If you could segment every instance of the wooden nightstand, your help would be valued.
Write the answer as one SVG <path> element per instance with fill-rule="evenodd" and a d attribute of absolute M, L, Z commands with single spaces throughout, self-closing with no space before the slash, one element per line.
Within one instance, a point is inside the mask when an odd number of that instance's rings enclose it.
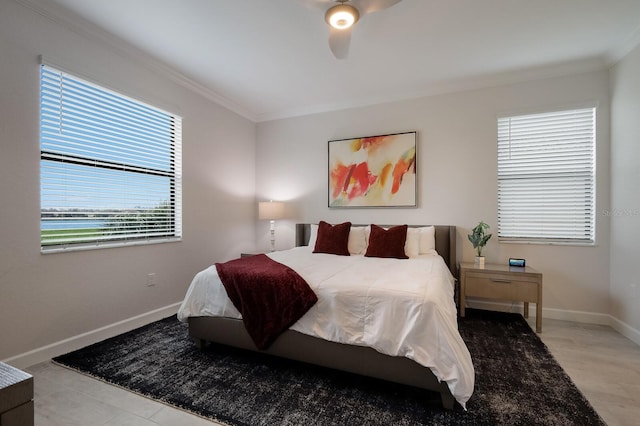
<path fill-rule="evenodd" d="M 246 253 L 241 253 L 240 257 L 242 258 L 256 256 L 254 255 L 260 254 L 264 254 L 264 252 L 254 252 L 250 253 L 244 252 Z"/>
<path fill-rule="evenodd" d="M 511 267 L 507 265 L 493 264 L 485 264 L 483 268 L 472 263 L 461 263 L 459 267 L 460 285 L 460 316 L 465 317 L 465 302 L 467 297 L 472 297 L 512 301 L 524 301 L 524 317 L 528 318 L 530 302 L 536 303 L 536 332 L 540 334 L 542 323 L 542 285 L 543 279 L 542 274 L 529 267 Z"/>

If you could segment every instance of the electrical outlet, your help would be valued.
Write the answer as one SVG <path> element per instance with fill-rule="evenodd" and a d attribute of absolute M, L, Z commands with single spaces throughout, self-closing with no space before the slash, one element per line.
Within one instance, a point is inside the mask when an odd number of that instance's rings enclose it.
<path fill-rule="evenodd" d="M 146 281 L 147 286 L 155 286 L 157 282 L 155 273 L 151 273 L 147 274 L 147 283 Z"/>

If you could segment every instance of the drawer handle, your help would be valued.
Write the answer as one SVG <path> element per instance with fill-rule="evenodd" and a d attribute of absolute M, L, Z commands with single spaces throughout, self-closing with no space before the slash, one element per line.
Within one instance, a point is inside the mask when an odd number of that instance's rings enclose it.
<path fill-rule="evenodd" d="M 493 282 L 500 283 L 511 283 L 511 280 L 505 279 L 491 278 L 492 283 Z"/>

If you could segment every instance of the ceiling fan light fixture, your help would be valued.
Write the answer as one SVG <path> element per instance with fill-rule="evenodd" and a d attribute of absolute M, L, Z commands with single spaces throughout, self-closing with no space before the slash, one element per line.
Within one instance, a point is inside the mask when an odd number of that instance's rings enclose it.
<path fill-rule="evenodd" d="M 345 29 L 350 27 L 358 21 L 359 17 L 359 11 L 354 7 L 347 4 L 341 4 L 332 7 L 326 12 L 325 19 L 329 25 L 337 29 Z"/>

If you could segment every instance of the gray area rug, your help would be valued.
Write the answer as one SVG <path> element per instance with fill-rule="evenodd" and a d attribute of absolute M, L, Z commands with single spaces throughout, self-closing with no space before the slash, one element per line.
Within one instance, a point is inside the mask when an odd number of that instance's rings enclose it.
<path fill-rule="evenodd" d="M 56 358 L 55 362 L 165 403 L 229 425 L 557 425 L 601 425 L 605 424 L 520 315 L 473 310 L 468 310 L 467 317 L 460 320 L 460 331 L 471 353 L 476 372 L 476 387 L 465 412 L 461 407 L 448 411 L 441 407 L 439 394 L 359 376 L 213 344 L 203 351 L 198 350 L 188 336 L 186 326 L 172 317 Z"/>

